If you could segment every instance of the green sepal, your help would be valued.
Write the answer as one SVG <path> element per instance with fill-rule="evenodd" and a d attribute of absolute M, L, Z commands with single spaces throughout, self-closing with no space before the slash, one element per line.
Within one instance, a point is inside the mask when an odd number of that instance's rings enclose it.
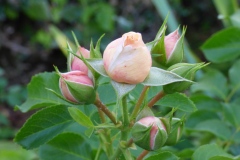
<path fill-rule="evenodd" d="M 95 58 L 97 59 L 87 59 L 86 61 L 93 70 L 100 75 L 105 76 L 103 77 L 108 77 L 108 76 L 106 72 L 104 67 L 103 60 L 99 58 Z"/>
<path fill-rule="evenodd" d="M 137 123 L 136 122 L 132 129 L 132 137 L 135 144 L 142 148 L 146 150 L 152 150 L 150 146 L 150 133 L 152 126 L 147 127 Z"/>
<path fill-rule="evenodd" d="M 191 81 L 184 78 L 180 76 L 173 72 L 165 70 L 155 67 L 151 67 L 149 74 L 146 78 L 142 84 L 146 86 L 161 86 L 172 83 L 182 81 L 192 82 Z"/>
<path fill-rule="evenodd" d="M 168 133 L 168 138 L 165 144 L 169 146 L 175 145 L 180 139 L 183 132 L 184 124 L 183 120 L 178 118 L 172 118 L 171 121 L 171 130 L 169 134 Z"/>
<path fill-rule="evenodd" d="M 138 122 L 135 123 L 132 129 L 132 137 L 135 144 L 144 149 L 149 151 L 156 150 L 163 146 L 165 143 L 167 139 L 168 135 L 166 130 L 165 129 L 164 124 L 160 119 L 160 123 L 156 123 L 156 124 L 158 127 L 158 131 L 156 135 L 153 137 L 155 138 L 154 141 L 155 142 L 153 147 L 152 149 L 151 144 L 150 142 L 152 137 L 151 136 L 151 130 L 153 126 L 146 126 Z"/>
<path fill-rule="evenodd" d="M 94 48 L 92 40 L 91 39 L 90 48 L 90 58 L 102 58 L 102 55 L 100 51 L 100 45 L 101 41 L 105 34 L 103 34 L 98 40 L 96 45 L 95 48 Z"/>
<path fill-rule="evenodd" d="M 66 83 L 70 92 L 76 100 L 80 103 L 86 104 L 90 104 L 94 103 L 94 102 L 96 98 L 96 93 L 94 87 L 93 87 L 86 85 L 65 80 Z"/>
<path fill-rule="evenodd" d="M 146 43 L 146 45 L 150 52 L 155 43 L 159 41 L 160 37 L 163 35 L 163 31 L 164 33 L 167 27 L 166 24 L 167 24 L 168 16 L 168 14 L 165 19 L 158 32 L 154 40 L 150 42 Z"/>
<path fill-rule="evenodd" d="M 83 57 L 81 52 L 79 49 L 80 53 L 80 56 L 72 52 L 71 53 L 78 58 L 84 62 L 84 63 L 88 68 L 89 69 L 88 74 L 89 77 L 92 78 L 93 82 L 95 87 L 97 87 L 97 85 L 95 85 L 96 81 L 99 77 L 99 73 L 98 75 L 95 71 L 88 62 L 89 61 L 86 61 L 91 59 L 87 59 Z"/>
<path fill-rule="evenodd" d="M 67 70 L 70 71 L 71 71 L 71 65 L 74 58 L 74 56 L 72 54 L 73 51 L 69 43 L 68 42 L 67 40 L 67 54 L 68 52 L 67 59 Z"/>
<path fill-rule="evenodd" d="M 161 117 L 159 118 L 161 122 L 162 122 L 165 127 L 167 134 L 169 134 L 171 129 L 171 123 L 169 118 Z"/>
<path fill-rule="evenodd" d="M 164 41 L 166 28 L 167 27 L 163 28 L 161 36 L 157 42 L 155 43 L 151 49 L 151 54 L 158 54 L 159 56 L 152 59 L 158 62 L 159 63 L 164 66 L 164 64 L 165 66 L 167 62 L 167 58 L 165 48 Z"/>
<path fill-rule="evenodd" d="M 136 122 L 137 121 L 145 117 L 152 116 L 154 116 L 154 114 L 151 109 L 147 106 L 143 108 L 136 118 Z"/>
<path fill-rule="evenodd" d="M 70 92 L 77 101 L 81 104 L 90 104 L 94 103 L 94 102 L 96 98 L 96 93 L 94 87 L 86 85 L 79 83 L 77 83 L 69 81 L 63 79 L 67 85 L 68 88 Z M 58 75 L 61 77 L 61 73 L 60 72 L 56 66 L 54 66 L 55 69 Z"/>
<path fill-rule="evenodd" d="M 175 45 L 173 50 L 171 54 L 170 53 L 170 57 L 167 60 L 166 65 L 169 66 L 174 65 L 174 64 L 182 62 L 184 55 L 184 38 L 186 31 L 186 27 L 183 27 L 183 29 L 181 37 L 180 37 Z"/>
<path fill-rule="evenodd" d="M 197 71 L 202 68 L 208 65 L 203 62 L 201 63 L 192 64 L 186 63 L 179 63 L 172 66 L 168 68 L 168 71 L 170 71 L 177 74 L 182 77 L 191 81 L 187 82 L 187 81 L 180 82 L 176 82 L 169 84 L 168 84 L 164 86 L 163 87 L 164 92 L 170 94 L 176 92 L 181 92 L 185 90 L 191 85 L 194 83 L 190 80 L 193 80 Z"/>

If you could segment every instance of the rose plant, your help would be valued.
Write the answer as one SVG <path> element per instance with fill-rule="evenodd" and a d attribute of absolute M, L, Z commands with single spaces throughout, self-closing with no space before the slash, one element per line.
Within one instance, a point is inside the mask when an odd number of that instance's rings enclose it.
<path fill-rule="evenodd" d="M 166 19 L 156 36 L 152 42 L 144 43 L 140 33 L 132 32 L 125 33 L 119 38 L 109 43 L 101 56 L 100 47 L 101 36 L 95 48 L 91 42 L 89 51 L 79 45 L 74 34 L 77 50 L 74 50 L 67 44 L 68 57 L 67 64 L 68 68 L 67 72 L 61 72 L 55 67 L 56 72 L 50 72 L 41 73 L 33 77 L 28 86 L 28 97 L 27 101 L 17 108 L 23 112 L 38 109 L 26 122 L 16 135 L 15 141 L 26 149 L 33 149 L 38 148 L 39 157 L 44 160 L 53 159 L 63 160 L 68 159 L 113 159 L 142 159 L 148 152 L 150 157 L 152 153 L 166 154 L 160 151 L 167 146 L 173 146 L 181 140 L 181 136 L 184 130 L 185 115 L 196 111 L 196 107 L 192 101 L 183 93 L 193 82 L 195 73 L 206 65 L 203 63 L 193 64 L 183 63 L 183 38 L 186 30 L 184 26 L 181 36 L 178 30 L 165 36 L 166 26 Z M 168 151 L 171 157 L 176 155 L 172 152 Z M 165 106 L 169 108 L 161 110 Z"/>

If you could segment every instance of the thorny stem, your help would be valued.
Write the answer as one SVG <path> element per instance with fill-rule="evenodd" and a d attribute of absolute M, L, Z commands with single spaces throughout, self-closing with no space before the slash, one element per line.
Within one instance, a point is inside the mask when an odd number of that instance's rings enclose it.
<path fill-rule="evenodd" d="M 142 160 L 149 152 L 150 151 L 144 150 L 137 158 L 136 160 Z"/>
<path fill-rule="evenodd" d="M 148 107 L 150 107 L 151 108 L 156 102 L 162 98 L 165 94 L 162 90 L 161 92 L 160 92 L 148 103 Z"/>
<path fill-rule="evenodd" d="M 133 119 L 137 116 L 138 113 L 142 103 L 145 97 L 147 90 L 148 92 L 149 86 L 144 86 L 144 87 L 136 104 L 134 109 L 133 110 L 132 114 L 130 119 L 132 120 Z"/>
<path fill-rule="evenodd" d="M 122 117 L 123 125 L 121 129 L 121 138 L 117 149 L 114 154 L 111 158 L 111 160 L 114 160 L 118 158 L 116 157 L 119 157 L 123 152 L 124 156 L 128 156 L 127 159 L 131 160 L 131 156 L 130 158 L 127 153 L 128 153 L 127 150 L 128 146 L 132 146 L 130 145 L 134 142 L 132 140 L 128 141 L 126 147 L 127 148 L 123 148 L 121 145 L 121 141 L 126 141 L 128 137 L 129 127 L 129 120 L 127 104 L 127 98 L 125 95 L 122 100 L 121 106 L 122 112 Z"/>
<path fill-rule="evenodd" d="M 116 126 L 117 122 L 115 117 L 107 107 L 103 104 L 99 98 L 98 94 L 94 103 L 94 105 L 107 115 L 112 122 L 113 122 Z"/>

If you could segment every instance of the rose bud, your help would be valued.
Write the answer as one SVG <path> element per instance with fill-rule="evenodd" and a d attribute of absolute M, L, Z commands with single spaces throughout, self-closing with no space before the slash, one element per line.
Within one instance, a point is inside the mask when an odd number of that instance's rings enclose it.
<path fill-rule="evenodd" d="M 180 140 L 182 133 L 184 125 L 184 123 L 180 120 L 182 119 L 176 118 L 172 118 L 171 125 L 171 130 L 169 135 L 168 136 L 167 140 L 165 144 L 170 146 L 173 145 L 174 145 Z"/>
<path fill-rule="evenodd" d="M 168 70 L 175 73 L 184 78 L 189 80 L 193 80 L 197 71 L 202 68 L 206 66 L 208 64 L 200 63 L 193 64 L 185 63 L 178 63 L 168 68 Z M 176 92 L 181 92 L 185 90 L 193 84 L 193 82 L 176 82 L 163 86 L 164 92 L 170 94 Z"/>
<path fill-rule="evenodd" d="M 156 150 L 163 146 L 166 141 L 168 136 L 166 127 L 164 123 L 159 118 L 151 116 L 149 116 L 141 119 L 134 124 L 132 130 L 132 137 L 135 144 L 142 148 L 146 150 Z"/>
<path fill-rule="evenodd" d="M 84 73 L 80 71 L 73 71 L 65 73 L 60 73 L 59 85 L 62 95 L 68 100 L 72 102 L 79 103 L 90 103 L 94 102 L 95 98 L 95 94 L 94 85 L 91 79 Z"/>
<path fill-rule="evenodd" d="M 88 74 L 88 68 L 82 60 L 75 56 L 72 59 L 71 63 L 71 67 L 70 70 L 73 71 L 81 71 L 86 74 Z M 76 54 L 80 56 L 82 54 L 83 57 L 86 58 L 90 58 L 90 52 L 86 49 L 82 47 L 79 47 L 79 49 Z"/>
<path fill-rule="evenodd" d="M 156 54 L 158 54 L 161 55 L 155 58 L 156 62 L 163 66 L 167 67 L 177 63 L 180 63 L 183 59 L 183 54 L 184 56 L 183 50 L 183 46 L 185 31 L 186 31 L 184 27 L 182 35 L 180 36 L 178 32 L 178 29 L 166 36 L 164 36 L 164 33 L 157 43 L 155 43 L 151 50 L 151 53 Z"/>
<path fill-rule="evenodd" d="M 166 36 L 164 40 L 164 44 L 167 58 L 168 60 L 170 57 L 170 55 L 171 57 L 174 50 L 175 44 L 176 46 L 178 39 L 179 41 L 180 36 L 179 35 L 178 30 L 175 30 L 175 31 Z"/>
<path fill-rule="evenodd" d="M 130 32 L 126 33 L 122 36 L 122 37 L 115 40 L 110 43 L 106 48 L 103 55 L 104 67 L 106 71 L 110 78 L 117 82 L 123 83 L 134 84 L 140 83 L 144 81 L 144 79 L 148 76 L 152 63 L 152 61 L 150 53 L 143 41 L 140 33 Z"/>

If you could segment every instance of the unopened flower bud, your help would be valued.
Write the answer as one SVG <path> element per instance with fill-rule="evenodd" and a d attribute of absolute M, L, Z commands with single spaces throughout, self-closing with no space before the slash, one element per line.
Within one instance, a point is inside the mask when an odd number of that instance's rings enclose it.
<path fill-rule="evenodd" d="M 163 35 L 159 40 L 159 41 L 154 44 L 151 50 L 151 53 L 159 55 L 159 56 L 155 58 L 155 61 L 161 65 L 167 67 L 177 63 L 180 63 L 183 59 L 184 52 L 183 50 L 183 46 L 185 30 L 184 28 L 181 36 L 179 35 L 178 30 L 178 29 L 166 36 Z"/>
<path fill-rule="evenodd" d="M 84 73 L 80 71 L 72 71 L 70 72 L 64 73 L 60 73 L 59 85 L 62 95 L 68 100 L 72 102 L 79 103 L 90 103 L 94 102 L 95 98 L 95 93 L 93 81 Z"/>
<path fill-rule="evenodd" d="M 195 76 L 195 73 L 200 69 L 205 66 L 207 65 L 203 63 L 190 64 L 188 63 L 179 63 L 174 65 L 167 69 L 170 71 L 175 73 L 184 78 L 189 80 L 193 80 Z M 191 85 L 192 85 L 192 82 L 188 82 L 186 81 L 184 82 L 176 82 L 163 86 L 164 92 L 167 93 L 181 92 L 185 90 Z"/>
<path fill-rule="evenodd" d="M 168 136 L 167 140 L 165 144 L 168 145 L 175 145 L 180 139 L 182 134 L 184 123 L 180 120 L 182 119 L 176 118 L 172 118 L 171 125 L 171 130 L 169 135 Z"/>
<path fill-rule="evenodd" d="M 142 148 L 146 150 L 156 150 L 163 146 L 166 141 L 168 136 L 167 133 L 166 127 L 162 121 L 158 118 L 156 117 L 150 116 L 141 119 L 135 123 L 132 129 L 132 137 L 135 144 Z"/>
<path fill-rule="evenodd" d="M 143 41 L 140 33 L 130 32 L 128 32 L 121 37 L 111 42 L 106 48 L 103 55 L 104 67 L 106 71 L 110 78 L 117 82 L 123 83 L 134 84 L 140 83 L 143 82 L 148 75 L 152 64 L 152 61 L 150 53 Z"/>
<path fill-rule="evenodd" d="M 171 57 L 174 50 L 176 44 L 180 37 L 178 33 L 178 30 L 175 30 L 175 31 L 166 36 L 165 35 L 164 44 L 167 58 L 168 59 Z"/>
<path fill-rule="evenodd" d="M 88 74 L 88 68 L 82 60 L 77 57 L 74 56 L 71 63 L 71 69 L 69 70 L 74 71 L 82 71 L 83 73 Z M 82 54 L 83 57 L 86 58 L 90 58 L 90 52 L 86 49 L 82 47 L 80 47 L 76 54 L 80 56 Z"/>

